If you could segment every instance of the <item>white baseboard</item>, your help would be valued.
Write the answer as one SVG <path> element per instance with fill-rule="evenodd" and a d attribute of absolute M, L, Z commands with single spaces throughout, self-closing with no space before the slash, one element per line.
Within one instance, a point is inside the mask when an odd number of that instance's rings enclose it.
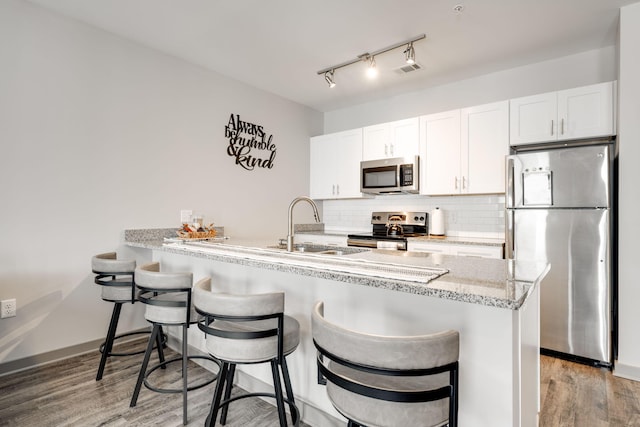
<path fill-rule="evenodd" d="M 43 366 L 73 357 L 99 350 L 100 345 L 104 342 L 104 338 L 91 341 L 39 354 L 34 355 L 20 359 L 7 362 L 0 363 L 0 376 L 4 376 L 37 367 Z M 122 343 L 134 340 L 136 337 L 126 337 L 117 343 Z M 129 332 L 148 332 L 149 328 L 143 328 Z"/>
<path fill-rule="evenodd" d="M 640 381 L 640 367 L 631 365 L 628 365 L 620 363 L 616 363 L 614 366 L 613 375 L 619 377 L 635 381 Z"/>

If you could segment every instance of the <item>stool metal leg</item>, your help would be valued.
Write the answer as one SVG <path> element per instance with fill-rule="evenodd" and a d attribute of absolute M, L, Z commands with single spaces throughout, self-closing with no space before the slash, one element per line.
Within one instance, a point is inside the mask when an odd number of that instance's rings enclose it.
<path fill-rule="evenodd" d="M 220 405 L 221 399 L 223 394 L 225 383 L 227 379 L 229 367 L 230 364 L 227 362 L 222 362 L 222 365 L 218 374 L 218 378 L 212 402 L 210 411 L 205 423 L 205 426 L 210 427 L 214 427 Z"/>
<path fill-rule="evenodd" d="M 271 359 L 271 366 L 274 385 L 276 401 L 280 423 L 280 427 L 287 427 L 286 414 L 285 414 L 283 397 L 282 388 L 277 359 Z"/>
<path fill-rule="evenodd" d="M 285 388 L 287 396 L 290 402 L 290 406 L 292 415 L 294 414 L 293 406 L 295 405 L 295 401 L 294 396 L 291 385 L 290 378 L 288 370 L 288 367 L 286 363 L 286 358 L 283 357 L 282 360 L 281 370 L 282 372 Z M 294 423 L 297 420 L 293 420 Z"/>
<path fill-rule="evenodd" d="M 182 348 L 182 367 L 183 389 L 182 393 L 183 395 L 183 424 L 186 425 L 187 423 L 187 392 L 188 388 L 187 371 L 188 354 L 187 353 L 187 332 L 188 325 L 184 323 L 183 327 Z"/>
<path fill-rule="evenodd" d="M 155 323 L 150 337 L 148 343 L 147 347 L 141 367 L 138 378 L 130 404 L 130 407 L 135 407 L 137 403 L 138 396 L 142 385 L 152 351 L 153 351 L 154 343 L 156 340 L 156 336 L 158 335 L 160 326 Z"/>
<path fill-rule="evenodd" d="M 225 393 L 224 392 L 223 401 L 227 401 L 230 397 L 233 385 L 234 378 L 236 366 L 235 364 L 231 364 L 230 368 L 227 374 Z M 222 410 L 220 420 L 220 424 L 225 425 L 226 424 L 227 416 L 229 405 L 222 406 Z"/>
<path fill-rule="evenodd" d="M 166 369 L 166 367 L 163 363 L 165 362 L 163 341 L 164 333 L 161 325 L 159 325 L 159 331 L 157 335 L 156 333 L 156 343 L 159 361 L 162 365 L 161 364 L 161 369 Z"/>
<path fill-rule="evenodd" d="M 107 335 L 102 352 L 100 363 L 96 378 L 96 382 L 102 379 L 103 374 L 107 359 L 112 351 L 114 339 L 115 339 L 116 331 L 122 305 L 122 303 L 115 303 L 114 306 Z"/>

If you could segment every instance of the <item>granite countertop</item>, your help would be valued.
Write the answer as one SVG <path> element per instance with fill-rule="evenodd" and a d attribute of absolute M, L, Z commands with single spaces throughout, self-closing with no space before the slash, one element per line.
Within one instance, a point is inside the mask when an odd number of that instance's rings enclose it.
<path fill-rule="evenodd" d="M 151 230 L 125 230 L 125 245 L 162 251 L 292 273 L 362 285 L 513 310 L 520 308 L 533 288 L 548 271 L 548 265 L 521 261 L 452 256 L 435 254 L 375 249 L 337 256 L 290 252 L 273 247 L 277 242 L 257 239 L 222 238 L 203 243 L 183 241 L 165 242 L 165 237 L 175 237 L 175 229 L 155 229 Z"/>

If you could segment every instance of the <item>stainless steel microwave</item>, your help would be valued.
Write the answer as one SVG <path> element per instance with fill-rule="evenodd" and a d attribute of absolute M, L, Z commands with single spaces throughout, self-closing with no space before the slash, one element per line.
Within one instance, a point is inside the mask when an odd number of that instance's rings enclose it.
<path fill-rule="evenodd" d="M 361 192 L 369 194 L 394 194 L 419 193 L 419 155 L 406 157 L 389 158 L 365 161 L 360 162 L 361 172 L 360 176 L 361 182 Z"/>

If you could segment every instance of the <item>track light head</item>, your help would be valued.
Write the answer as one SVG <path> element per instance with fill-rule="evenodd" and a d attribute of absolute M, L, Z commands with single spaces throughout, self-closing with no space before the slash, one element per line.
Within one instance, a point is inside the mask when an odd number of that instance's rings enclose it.
<path fill-rule="evenodd" d="M 367 69 L 367 76 L 370 78 L 374 78 L 378 75 L 378 71 L 376 67 L 376 64 L 374 56 L 370 56 L 368 59 L 369 61 L 369 65 Z"/>
<path fill-rule="evenodd" d="M 330 88 L 332 88 L 336 86 L 336 84 L 334 80 L 334 71 L 336 70 L 332 70 L 325 72 L 324 76 L 326 81 Z"/>
<path fill-rule="evenodd" d="M 407 49 L 405 51 L 404 50 L 406 63 L 411 65 L 415 63 L 415 51 L 413 46 L 413 42 L 411 42 L 407 45 Z"/>

